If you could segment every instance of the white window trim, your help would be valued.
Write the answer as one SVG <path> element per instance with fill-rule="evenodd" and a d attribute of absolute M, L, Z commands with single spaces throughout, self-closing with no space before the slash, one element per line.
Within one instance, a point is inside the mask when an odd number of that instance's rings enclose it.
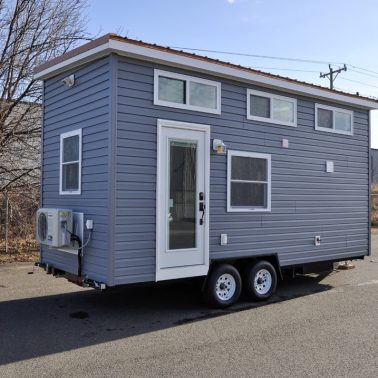
<path fill-rule="evenodd" d="M 79 129 L 64 133 L 63 132 L 60 136 L 60 158 L 59 181 L 59 194 L 62 195 L 80 195 L 81 193 L 81 186 L 82 152 L 82 129 Z M 63 182 L 62 178 L 63 156 L 63 140 L 67 138 L 72 136 L 76 136 L 77 134 L 79 137 L 79 160 L 74 162 L 79 162 L 79 178 L 78 183 L 79 185 L 77 190 L 68 190 L 64 191 L 62 187 Z"/>
<path fill-rule="evenodd" d="M 271 212 L 271 155 L 267 154 L 255 153 L 251 152 L 243 151 L 228 150 L 227 163 L 227 212 Z M 239 156 L 246 157 L 263 159 L 267 160 L 267 208 L 253 207 L 232 207 L 231 204 L 231 160 L 233 156 Z"/>
<path fill-rule="evenodd" d="M 283 96 L 273 94 L 261 91 L 254 90 L 250 89 L 247 89 L 247 119 L 270 123 L 285 126 L 297 127 L 297 100 L 294 98 Z M 272 119 L 273 111 L 273 99 L 283 100 L 290 102 L 294 105 L 294 122 L 288 122 L 276 120 Z M 269 98 L 270 100 L 270 118 L 254 116 L 250 114 L 250 105 L 251 107 L 250 95 L 254 95 L 262 97 Z"/>
<path fill-rule="evenodd" d="M 348 110 L 336 107 L 324 105 L 316 103 L 315 106 L 315 130 L 345 135 L 353 136 L 354 131 L 353 122 L 354 124 L 353 111 Z M 348 114 L 351 116 L 351 130 L 350 132 L 341 130 L 337 130 L 333 127 L 335 127 L 335 112 L 338 112 Z M 318 126 L 318 109 L 321 109 L 328 110 L 332 111 L 332 116 L 333 128 L 331 129 Z"/>
<path fill-rule="evenodd" d="M 196 77 L 185 75 L 175 73 L 162 70 L 154 69 L 154 105 L 183 109 L 214 114 L 221 114 L 221 83 Z M 159 97 L 159 76 L 162 76 L 175 79 L 182 80 L 186 82 L 186 89 L 185 98 L 187 103 L 183 104 L 160 100 Z M 216 101 L 218 106 L 214 109 L 203 107 L 191 105 L 189 104 L 189 100 L 190 82 L 194 82 L 211 86 L 216 87 L 217 95 Z"/>

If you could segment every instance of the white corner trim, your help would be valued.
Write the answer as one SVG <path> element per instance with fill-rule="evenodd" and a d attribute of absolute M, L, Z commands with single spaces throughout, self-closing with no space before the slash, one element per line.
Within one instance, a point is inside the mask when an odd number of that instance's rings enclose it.
<path fill-rule="evenodd" d="M 82 129 L 77 129 L 75 130 L 60 134 L 60 149 L 59 172 L 59 195 L 81 195 L 82 163 Z M 63 140 L 67 138 L 73 136 L 77 135 L 79 136 L 79 160 L 77 161 L 79 164 L 78 181 L 78 185 L 79 185 L 77 190 L 73 190 L 63 191 L 62 184 L 63 184 L 62 180 L 63 164 Z"/>
<path fill-rule="evenodd" d="M 252 152 L 244 151 L 228 150 L 227 157 L 227 212 L 271 212 L 271 155 L 269 154 L 256 153 Z M 267 208 L 251 207 L 232 207 L 231 204 L 231 160 L 233 156 L 238 156 L 249 157 L 253 158 L 266 159 L 267 161 Z"/>
<path fill-rule="evenodd" d="M 154 69 L 154 105 L 183 109 L 214 114 L 221 114 L 221 83 L 214 81 L 182 74 L 156 69 Z M 159 77 L 166 77 L 181 80 L 185 82 L 185 99 L 186 103 L 182 104 L 178 103 L 161 100 L 159 98 Z M 190 84 L 191 82 L 203 84 L 217 88 L 216 89 L 216 108 L 211 108 L 196 106 L 190 104 Z"/>
<path fill-rule="evenodd" d="M 247 89 L 247 112 L 246 117 L 250 120 L 254 120 L 278 125 L 285 126 L 297 127 L 297 99 L 290 97 L 283 96 L 274 94 L 267 92 L 249 89 Z M 292 103 L 294 112 L 293 117 L 294 118 L 293 122 L 289 122 L 277 120 L 273 119 L 273 99 L 281 100 Z M 269 98 L 270 100 L 270 118 L 255 116 L 251 115 L 250 109 L 251 105 L 251 100 L 250 102 L 251 95 L 254 95 L 262 97 Z"/>
<path fill-rule="evenodd" d="M 122 55 L 146 61 L 150 61 L 167 65 L 204 73 L 252 84 L 307 96 L 336 102 L 346 105 L 352 105 L 368 109 L 378 109 L 378 103 L 372 100 L 362 99 L 338 93 L 331 92 L 303 84 L 253 73 L 246 70 L 231 67 L 221 63 L 215 63 L 197 58 L 188 57 L 173 53 L 131 43 L 117 40 L 110 39 L 107 43 L 73 57 L 46 69 L 36 74 L 34 79 L 45 79 L 61 72 L 69 69 L 112 52 Z"/>
<path fill-rule="evenodd" d="M 342 135 L 353 136 L 354 134 L 354 115 L 353 111 L 331 106 L 315 103 L 315 130 L 330 133 L 340 134 Z M 335 127 L 335 112 L 344 113 L 350 115 L 351 119 L 351 131 L 336 130 L 334 127 Z M 332 111 L 332 116 L 333 128 L 331 129 L 318 126 L 318 109 L 323 109 Z"/>

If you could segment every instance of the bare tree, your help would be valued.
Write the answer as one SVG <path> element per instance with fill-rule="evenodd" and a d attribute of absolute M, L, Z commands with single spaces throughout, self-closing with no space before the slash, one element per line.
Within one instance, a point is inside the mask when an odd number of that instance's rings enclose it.
<path fill-rule="evenodd" d="M 44 62 L 62 54 L 85 39 L 89 39 L 85 29 L 86 21 L 84 15 L 87 0 L 0 0 L 0 194 L 13 189 L 38 184 L 39 170 L 39 141 L 41 126 L 41 84 L 33 79 L 33 71 L 35 67 Z"/>

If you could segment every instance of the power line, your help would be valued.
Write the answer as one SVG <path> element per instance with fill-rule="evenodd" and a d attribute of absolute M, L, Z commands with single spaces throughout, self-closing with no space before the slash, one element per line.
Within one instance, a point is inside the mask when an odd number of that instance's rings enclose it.
<path fill-rule="evenodd" d="M 254 66 L 249 68 L 256 69 L 273 70 L 290 71 L 304 72 L 313 73 L 318 73 L 318 71 L 313 70 L 295 69 L 287 68 L 269 67 L 258 67 Z"/>
<path fill-rule="evenodd" d="M 296 58 L 281 57 L 273 56 L 261 55 L 245 53 L 233 52 L 214 50 L 201 49 L 195 48 L 183 47 L 179 47 L 175 46 L 177 47 L 171 47 L 169 48 L 175 49 L 193 51 L 197 51 L 210 53 L 223 54 L 239 56 L 243 56 L 259 58 L 268 59 L 280 60 L 300 62 L 304 63 L 325 64 L 331 64 L 338 65 L 343 64 L 345 63 L 335 62 L 323 61 L 319 60 L 315 60 Z"/>
<path fill-rule="evenodd" d="M 333 62 L 318 60 L 311 59 L 293 58 L 277 56 L 262 55 L 227 51 L 203 49 L 187 47 L 180 47 L 174 46 L 169 48 L 175 49 L 220 54 L 258 58 L 265 59 L 269 59 L 283 61 L 306 63 L 319 64 L 325 64 L 338 66 L 338 69 L 341 70 L 340 65 L 347 66 L 348 70 L 363 75 L 376 78 L 378 79 L 378 72 L 368 69 L 354 65 L 337 62 Z M 314 70 L 296 69 L 276 67 L 253 66 L 252 69 L 271 70 L 285 71 L 298 72 L 317 73 L 319 72 Z M 340 78 L 344 80 L 357 83 L 362 85 L 367 86 L 378 89 L 378 86 L 376 86 L 359 81 L 345 78 Z M 338 88 L 334 88 L 344 91 L 348 92 L 348 91 Z M 372 97 L 372 94 L 367 96 Z"/>
<path fill-rule="evenodd" d="M 309 59 L 293 58 L 274 56 L 262 55 L 246 53 L 233 52 L 229 51 L 215 50 L 203 49 L 187 47 L 180 47 L 174 46 L 169 48 L 175 49 L 193 51 L 205 52 L 210 53 L 231 55 L 238 56 L 242 56 L 258 58 L 267 59 L 288 61 L 297 62 L 319 64 L 344 65 L 345 63 Z M 346 63 L 348 70 L 351 66 L 351 71 L 365 75 L 376 77 L 367 73 L 378 75 L 378 71 L 375 71 L 361 67 Z M 318 71 L 296 70 L 292 69 L 270 68 L 264 68 L 267 69 L 272 69 L 293 71 L 304 72 L 316 72 Z M 360 70 L 366 72 L 360 72 L 355 70 Z M 264 69 L 263 66 L 259 68 Z"/>
<path fill-rule="evenodd" d="M 361 70 L 367 72 L 372 73 L 378 75 L 378 72 L 376 71 L 372 71 L 374 70 L 367 69 L 360 67 L 352 65 L 349 65 L 350 67 Z"/>
<path fill-rule="evenodd" d="M 342 78 L 340 77 L 341 80 L 345 80 L 351 82 L 357 83 L 363 85 L 375 88 L 378 88 L 378 86 L 373 85 L 365 83 L 360 81 L 349 79 L 342 77 Z"/>
<path fill-rule="evenodd" d="M 364 75 L 369 77 L 378 78 L 378 76 L 376 75 L 371 74 L 359 71 L 348 67 L 349 69 L 349 71 L 354 72 L 359 74 Z"/>

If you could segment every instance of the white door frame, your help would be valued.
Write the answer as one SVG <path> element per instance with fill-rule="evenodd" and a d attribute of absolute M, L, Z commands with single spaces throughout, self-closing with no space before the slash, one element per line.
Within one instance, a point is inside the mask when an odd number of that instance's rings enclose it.
<path fill-rule="evenodd" d="M 209 269 L 209 216 L 210 176 L 210 126 L 206 125 L 167 120 L 158 119 L 157 124 L 157 164 L 156 209 L 156 281 L 197 276 L 202 276 L 207 274 Z M 204 201 L 206 208 L 204 223 L 204 264 L 198 265 L 193 265 L 178 267 L 161 268 L 159 255 L 160 255 L 159 247 L 162 233 L 165 231 L 160 219 L 160 214 L 166 213 L 165 202 L 163 199 L 165 195 L 163 191 L 164 184 L 162 181 L 162 174 L 160 171 L 162 158 L 167 151 L 162 151 L 161 140 L 162 131 L 163 127 L 187 130 L 203 131 L 205 134 L 204 168 L 205 178 L 205 196 Z"/>

